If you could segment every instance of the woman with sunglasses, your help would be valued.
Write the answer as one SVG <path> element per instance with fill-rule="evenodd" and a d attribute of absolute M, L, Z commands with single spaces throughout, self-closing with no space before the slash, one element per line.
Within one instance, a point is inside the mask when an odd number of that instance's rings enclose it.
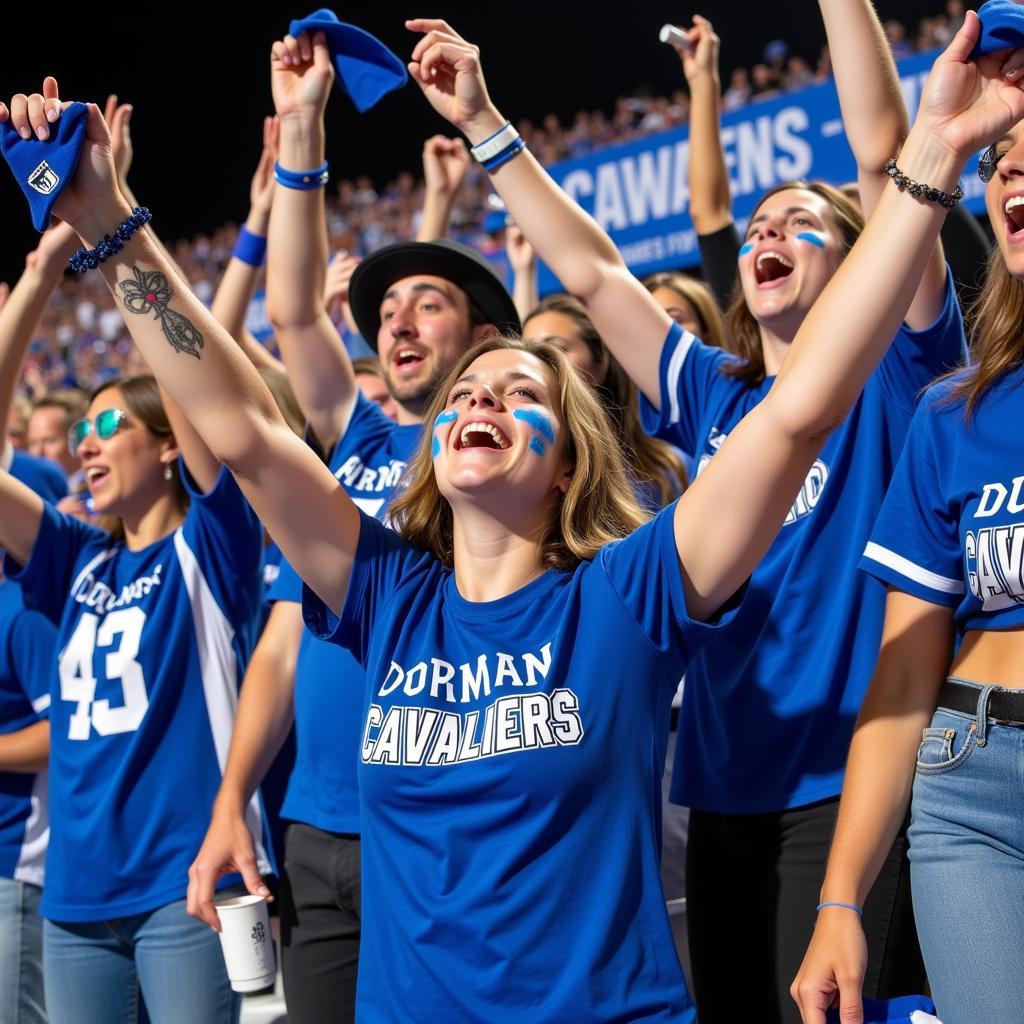
<path fill-rule="evenodd" d="M 792 992 L 807 1024 L 823 1024 L 827 1007 L 838 1004 L 848 1021 L 858 1020 L 867 942 L 858 911 L 878 869 L 877 851 L 886 847 L 911 806 L 910 851 L 915 918 L 938 1016 L 947 1024 L 1019 1019 L 1024 1001 L 1021 949 L 1024 944 L 1024 844 L 1020 797 L 1024 780 L 1024 483 L 1020 429 L 1024 409 L 1024 124 L 1019 122 L 983 154 L 977 169 L 986 186 L 986 207 L 996 243 L 972 318 L 972 364 L 933 385 L 919 404 L 902 457 L 860 564 L 862 570 L 889 587 L 882 648 L 851 745 L 835 837 L 821 894 L 824 905 Z"/>
<path fill-rule="evenodd" d="M 123 247 L 99 265 L 146 360 L 204 439 L 232 471 L 308 587 L 306 615 L 322 634 L 350 647 L 368 667 L 360 777 L 366 881 L 359 1009 L 363 1020 L 662 1020 L 692 1020 L 657 878 L 657 805 L 669 700 L 688 659 L 731 614 L 731 602 L 778 530 L 825 438 L 845 418 L 909 304 L 944 217 L 941 204 L 887 187 L 869 227 L 806 319 L 769 394 L 748 414 L 683 498 L 643 525 L 603 413 L 580 379 L 553 348 L 505 340 L 486 342 L 466 356 L 438 392 L 408 491 L 395 510 L 398 534 L 362 515 L 324 465 L 288 430 L 250 364 L 197 300 L 180 284 L 148 229 L 140 226 L 115 185 L 106 126 L 92 105 L 79 167 L 54 208 L 91 245 L 123 223 Z M 1024 115 L 1024 92 L 999 77 L 1000 63 L 968 63 L 978 24 L 968 15 L 966 26 L 932 72 L 918 124 L 902 151 L 903 168 L 947 195 L 967 154 Z M 447 112 L 481 108 L 476 51 L 441 22 L 413 21 L 409 27 L 424 33 L 409 68 L 431 100 Z M 27 558 L 39 526 L 22 497 L 5 510 L 11 549 Z M 275 43 L 276 60 L 327 63 L 327 42 L 320 36 Z M 10 111 L 16 128 L 46 125 L 43 97 L 17 96 Z M 173 318 L 144 315 L 126 294 L 141 274 Z M 494 133 L 493 117 L 465 121 L 474 143 Z M 204 342 L 182 350 L 185 337 Z"/>
<path fill-rule="evenodd" d="M 163 402 L 152 376 L 115 379 L 93 394 L 86 417 L 69 428 L 69 444 L 81 461 L 97 519 L 111 532 L 62 515 L 6 474 L 0 473 L 0 544 L 8 551 L 8 571 L 22 586 L 26 603 L 59 625 L 59 654 L 51 712 L 50 804 L 54 809 L 43 899 L 45 999 L 51 1024 L 133 1022 L 144 1011 L 153 1022 L 237 1022 L 241 999 L 230 990 L 216 937 L 184 913 L 187 872 L 195 847 L 202 839 L 229 743 L 239 679 L 254 640 L 261 599 L 262 528 L 239 490 L 171 401 Z M 255 801 L 249 820 L 256 837 L 263 831 Z"/>

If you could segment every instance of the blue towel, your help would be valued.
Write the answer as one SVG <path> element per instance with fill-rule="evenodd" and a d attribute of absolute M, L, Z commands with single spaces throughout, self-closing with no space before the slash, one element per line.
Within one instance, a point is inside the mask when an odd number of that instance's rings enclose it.
<path fill-rule="evenodd" d="M 49 226 L 52 207 L 63 189 L 71 179 L 77 166 L 86 131 L 87 107 L 84 103 L 72 103 L 62 114 L 58 121 L 50 127 L 50 139 L 41 142 L 34 136 L 28 140 L 22 139 L 9 120 L 0 127 L 0 148 L 18 183 L 28 200 L 34 227 L 41 232 Z"/>
<path fill-rule="evenodd" d="M 981 35 L 978 43 L 972 52 L 971 59 L 1000 50 L 1024 46 L 1024 7 L 1009 0 L 988 0 L 977 12 L 981 25 Z"/>
<path fill-rule="evenodd" d="M 311 34 L 323 30 L 337 73 L 337 83 L 345 89 L 359 111 L 364 112 L 372 107 L 386 94 L 404 85 L 408 78 L 405 64 L 380 41 L 360 28 L 339 21 L 336 15 L 328 9 L 320 9 L 305 18 L 293 20 L 289 27 L 289 34 L 296 36 L 303 32 Z"/>
<path fill-rule="evenodd" d="M 911 1012 L 918 1010 L 931 1014 L 935 1013 L 934 1003 L 926 997 L 914 995 L 885 1000 L 864 999 L 864 1024 L 909 1024 Z M 838 1010 L 832 1009 L 827 1012 L 827 1024 L 839 1024 L 840 1020 Z"/>

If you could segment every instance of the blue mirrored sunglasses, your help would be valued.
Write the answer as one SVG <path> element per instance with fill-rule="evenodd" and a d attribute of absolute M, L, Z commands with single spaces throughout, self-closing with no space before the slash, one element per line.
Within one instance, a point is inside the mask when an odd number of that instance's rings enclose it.
<path fill-rule="evenodd" d="M 111 408 L 102 411 L 96 416 L 94 421 L 87 418 L 80 419 L 71 425 L 68 431 L 68 441 L 69 449 L 72 455 L 77 455 L 78 448 L 94 429 L 98 438 L 104 441 L 110 439 L 127 419 L 127 413 L 120 409 Z"/>

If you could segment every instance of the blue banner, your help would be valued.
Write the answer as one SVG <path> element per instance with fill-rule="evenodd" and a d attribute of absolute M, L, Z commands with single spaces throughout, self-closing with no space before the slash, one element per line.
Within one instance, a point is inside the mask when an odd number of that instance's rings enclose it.
<path fill-rule="evenodd" d="M 547 169 L 563 189 L 596 219 L 614 241 L 630 269 L 639 276 L 667 269 L 694 266 L 701 260 L 689 211 L 688 165 L 689 129 L 683 128 L 606 149 L 583 158 L 561 162 Z M 733 215 L 742 234 L 760 196 L 772 187 L 795 178 L 819 179 L 837 185 L 856 179 L 855 163 L 844 133 L 835 85 L 831 81 L 748 105 L 723 116 L 721 136 L 733 199 Z M 898 61 L 900 80 L 911 119 L 916 112 L 922 86 L 939 50 Z M 984 213 L 984 185 L 975 175 L 976 160 L 972 158 L 962 180 L 968 210 Z M 541 294 L 560 289 L 557 281 L 546 267 L 540 269 Z"/>

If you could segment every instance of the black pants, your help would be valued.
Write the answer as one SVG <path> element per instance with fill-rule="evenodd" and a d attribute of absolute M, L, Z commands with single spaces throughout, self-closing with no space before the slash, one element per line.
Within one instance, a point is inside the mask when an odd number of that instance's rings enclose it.
<path fill-rule="evenodd" d="M 740 1019 L 755 1019 L 761 1024 L 800 1024 L 800 1014 L 789 992 L 812 935 L 838 804 L 838 798 L 787 811 L 752 815 L 730 815 L 691 811 L 687 855 L 687 917 L 696 1002 L 700 1024 L 731 1024 Z M 868 964 L 863 994 L 874 999 L 922 992 L 925 978 L 912 912 L 905 826 L 889 853 L 864 907 L 863 924 L 867 940 Z"/>
<path fill-rule="evenodd" d="M 280 898 L 281 908 L 282 968 L 289 1024 L 348 1024 L 355 1020 L 355 996 L 361 924 L 360 836 L 329 833 L 297 822 L 287 829 Z"/>

